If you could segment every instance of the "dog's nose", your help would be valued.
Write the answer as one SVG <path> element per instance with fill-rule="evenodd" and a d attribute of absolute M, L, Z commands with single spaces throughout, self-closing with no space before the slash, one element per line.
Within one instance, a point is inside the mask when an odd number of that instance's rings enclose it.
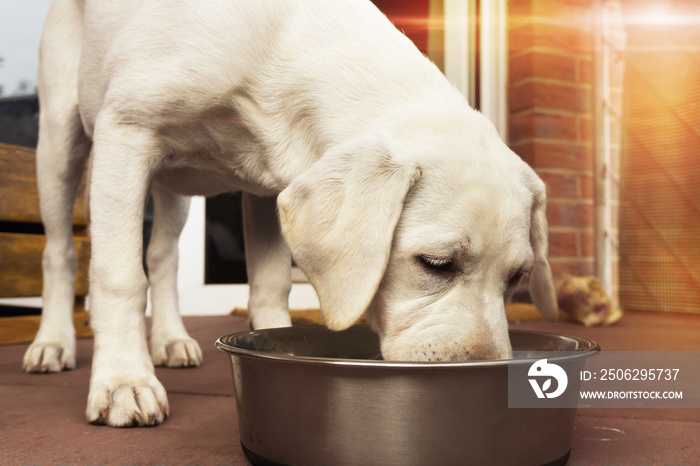
<path fill-rule="evenodd" d="M 482 341 L 480 342 L 469 342 L 463 345 L 460 345 L 460 348 L 447 355 L 446 360 L 455 362 L 459 361 L 478 360 L 488 360 L 503 359 L 507 358 L 507 350 L 501 350 L 501 348 L 493 342 Z"/>
<path fill-rule="evenodd" d="M 499 347 L 493 342 L 482 342 L 472 345 L 468 348 L 467 359 L 472 360 L 488 360 L 499 359 L 507 357 L 507 352 L 501 351 Z"/>

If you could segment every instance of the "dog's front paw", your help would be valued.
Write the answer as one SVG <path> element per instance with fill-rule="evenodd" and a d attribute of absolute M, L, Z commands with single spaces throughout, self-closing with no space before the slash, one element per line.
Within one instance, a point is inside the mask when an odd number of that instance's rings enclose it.
<path fill-rule="evenodd" d="M 65 370 L 74 369 L 76 365 L 76 355 L 75 340 L 64 342 L 52 342 L 36 341 L 30 345 L 25 354 L 23 360 L 23 370 L 27 372 L 34 373 L 58 372 Z"/>
<path fill-rule="evenodd" d="M 116 427 L 154 426 L 162 423 L 167 417 L 169 413 L 169 406 L 165 389 L 154 376 L 142 379 L 127 381 L 117 381 L 113 384 L 97 383 L 92 383 L 89 396 L 86 417 L 91 424 L 101 424 Z"/>
<path fill-rule="evenodd" d="M 201 365 L 203 361 L 202 351 L 197 341 L 189 337 L 169 341 L 165 343 L 157 343 L 152 346 L 152 358 L 154 365 L 159 366 L 174 367 L 193 367 Z"/>

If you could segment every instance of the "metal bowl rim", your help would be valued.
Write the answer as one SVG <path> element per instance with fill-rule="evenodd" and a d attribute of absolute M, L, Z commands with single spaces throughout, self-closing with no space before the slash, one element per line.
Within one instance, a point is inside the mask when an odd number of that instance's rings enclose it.
<path fill-rule="evenodd" d="M 424 370 L 437 369 L 456 369 L 494 367 L 513 365 L 530 364 L 543 358 L 539 357 L 516 359 L 506 359 L 483 361 L 442 362 L 414 361 L 394 361 L 359 359 L 348 359 L 310 356 L 299 356 L 246 349 L 230 345 L 222 340 L 231 340 L 246 335 L 272 331 L 284 331 L 281 329 L 268 329 L 257 331 L 246 331 L 222 336 L 215 342 L 215 346 L 221 351 L 230 355 L 288 363 L 311 365 L 350 366 L 357 366 L 379 368 L 419 368 Z M 569 338 L 583 344 L 584 348 L 571 351 L 565 351 L 564 355 L 547 357 L 548 360 L 563 362 L 591 357 L 601 350 L 600 346 L 594 341 L 576 337 L 547 332 L 512 329 L 508 333 L 521 333 Z M 297 328 L 308 327 L 321 327 L 308 324 L 308 326 L 297 326 Z M 369 327 L 367 324 L 361 327 Z"/>

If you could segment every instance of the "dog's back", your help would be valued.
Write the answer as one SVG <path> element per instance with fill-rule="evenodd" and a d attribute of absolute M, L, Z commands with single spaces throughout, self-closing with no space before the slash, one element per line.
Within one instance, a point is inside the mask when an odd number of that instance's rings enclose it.
<path fill-rule="evenodd" d="M 448 94 L 453 90 L 444 84 L 444 77 L 370 2 L 310 0 L 287 2 L 261 0 L 189 2 L 175 4 L 162 0 L 116 2 L 101 0 L 88 3 L 85 12 L 85 45 L 80 68 L 80 108 L 89 135 L 98 111 L 107 103 L 131 104 L 130 114 L 144 113 L 145 106 L 153 113 L 185 113 L 190 116 L 235 93 L 251 93 L 247 101 L 255 101 L 262 119 L 291 118 L 290 113 L 302 110 L 309 116 L 338 123 L 333 129 L 345 133 L 360 132 L 371 118 L 386 108 L 387 102 L 413 99 L 423 91 L 431 93 L 430 100 L 438 87 Z M 338 140 L 338 135 L 329 135 L 328 140 Z M 355 115 L 362 118 L 348 119 L 346 115 Z M 181 97 L 173 101 L 173 93 Z"/>

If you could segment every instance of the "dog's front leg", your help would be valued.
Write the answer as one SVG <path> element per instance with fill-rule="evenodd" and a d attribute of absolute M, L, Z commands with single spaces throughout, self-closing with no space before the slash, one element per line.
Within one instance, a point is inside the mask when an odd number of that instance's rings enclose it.
<path fill-rule="evenodd" d="M 249 305 L 250 325 L 255 329 L 290 326 L 291 322 L 289 314 L 288 301 L 291 288 L 291 256 L 281 234 L 276 208 L 276 197 L 262 198 L 243 192 L 244 233 L 245 241 L 246 265 L 250 290 Z"/>
<path fill-rule="evenodd" d="M 95 129 L 91 191 L 91 220 L 92 258 L 90 270 L 90 283 L 91 323 L 95 338 L 92 370 L 86 415 L 88 422 L 115 426 L 153 425 L 161 423 L 168 414 L 168 402 L 165 390 L 155 376 L 146 341 L 145 310 L 148 283 L 142 265 L 142 235 L 144 207 L 151 177 L 151 171 L 158 154 L 154 139 L 149 130 L 133 125 L 120 124 L 108 111 L 103 111 L 98 118 Z"/>
<path fill-rule="evenodd" d="M 151 290 L 152 312 L 153 316 L 151 338 L 151 351 L 154 364 L 172 367 L 182 367 L 199 366 L 202 361 L 202 352 L 198 343 L 188 335 L 179 312 L 177 285 L 178 251 L 178 239 L 186 221 L 189 208 L 189 198 L 171 193 L 154 184 L 152 192 L 154 203 L 154 226 L 147 253 L 147 261 Z"/>

